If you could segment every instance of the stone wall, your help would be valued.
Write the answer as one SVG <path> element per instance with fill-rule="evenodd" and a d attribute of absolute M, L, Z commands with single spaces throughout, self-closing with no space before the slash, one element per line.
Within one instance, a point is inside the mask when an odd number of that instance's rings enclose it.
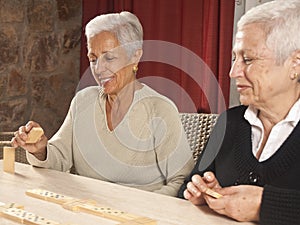
<path fill-rule="evenodd" d="M 29 120 L 33 120 L 39 123 L 44 129 L 48 137 L 51 137 L 61 125 L 68 110 L 71 99 L 74 95 L 79 80 L 80 52 L 80 47 L 82 12 L 82 0 L 0 0 L 0 131 L 9 131 L 16 130 L 19 126 L 24 124 Z"/>

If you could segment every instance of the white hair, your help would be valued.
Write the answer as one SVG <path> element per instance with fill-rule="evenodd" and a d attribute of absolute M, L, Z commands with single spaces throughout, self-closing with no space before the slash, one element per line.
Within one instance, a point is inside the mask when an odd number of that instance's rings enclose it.
<path fill-rule="evenodd" d="M 120 44 L 126 51 L 128 56 L 131 58 L 137 50 L 142 49 L 143 41 L 143 29 L 141 24 L 138 18 L 134 14 L 124 11 L 120 13 L 113 13 L 100 15 L 94 18 L 86 24 L 85 33 L 88 41 L 92 37 L 102 32 L 103 31 L 107 31 L 113 33 L 116 37 Z"/>
<path fill-rule="evenodd" d="M 237 28 L 240 29 L 244 26 L 248 24 L 256 23 L 261 26 L 264 31 L 266 35 L 266 43 L 267 47 L 275 53 L 276 61 L 278 64 L 282 64 L 290 55 L 293 51 L 300 49 L 300 38 L 299 34 L 300 30 L 300 0 L 273 0 L 275 1 L 268 2 L 253 8 L 249 10 L 246 14 L 242 16 L 237 25 Z"/>

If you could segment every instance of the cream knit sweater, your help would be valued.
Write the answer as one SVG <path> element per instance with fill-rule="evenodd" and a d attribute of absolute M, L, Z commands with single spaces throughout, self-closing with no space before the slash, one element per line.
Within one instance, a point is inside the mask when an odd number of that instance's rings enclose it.
<path fill-rule="evenodd" d="M 47 157 L 46 161 L 40 161 L 32 155 L 27 153 L 28 162 L 33 165 L 68 172 L 73 165 L 78 174 L 89 177 L 168 195 L 175 196 L 184 179 L 190 172 L 194 165 L 190 148 L 175 105 L 167 98 L 159 94 L 144 84 L 140 90 L 135 91 L 133 102 L 122 120 L 112 132 L 107 127 L 105 106 L 106 98 L 99 87 L 90 87 L 78 92 L 72 101 L 69 111 L 62 126 L 54 136 L 48 141 L 47 150 Z"/>

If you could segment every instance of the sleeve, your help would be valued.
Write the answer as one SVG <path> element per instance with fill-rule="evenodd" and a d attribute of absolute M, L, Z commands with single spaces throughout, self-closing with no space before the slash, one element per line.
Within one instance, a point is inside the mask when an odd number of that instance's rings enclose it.
<path fill-rule="evenodd" d="M 171 196 L 176 196 L 181 185 L 182 185 L 185 178 L 190 172 L 192 170 L 194 163 L 193 159 L 191 158 L 183 167 L 180 171 L 173 176 L 168 179 L 167 178 L 167 183 L 160 188 L 159 190 L 155 190 L 154 192 Z"/>
<path fill-rule="evenodd" d="M 158 190 L 153 191 L 157 193 L 173 196 L 176 196 L 179 189 L 183 182 L 185 177 L 189 174 L 192 169 L 194 165 L 194 162 L 191 150 L 182 124 L 180 118 L 179 114 L 175 105 L 169 103 L 165 104 L 164 100 L 154 108 L 159 109 L 155 117 L 154 122 L 153 130 L 155 142 L 155 147 L 154 151 L 157 157 L 157 165 L 159 169 L 164 180 L 164 185 Z"/>
<path fill-rule="evenodd" d="M 300 224 L 300 191 L 280 188 L 274 187 L 267 184 L 264 188 L 260 212 L 260 225 L 279 225 L 296 224 Z"/>
<path fill-rule="evenodd" d="M 185 179 L 182 185 L 179 190 L 178 195 L 179 198 L 184 198 L 183 193 L 186 188 L 188 182 L 190 182 L 193 175 L 198 174 L 203 177 L 204 172 L 209 171 L 215 172 L 215 159 L 222 145 L 225 138 L 226 122 L 226 112 L 224 112 L 224 113 L 220 115 L 213 129 L 207 142 L 196 163 L 196 164 L 191 172 Z"/>
<path fill-rule="evenodd" d="M 72 105 L 74 104 L 73 99 L 71 106 L 65 119 L 62 125 L 55 135 L 48 141 L 47 146 L 47 155 L 46 160 L 42 161 L 38 160 L 34 155 L 27 152 L 27 159 L 30 164 L 34 166 L 52 169 L 65 172 L 70 170 L 73 164 L 72 155 Z"/>

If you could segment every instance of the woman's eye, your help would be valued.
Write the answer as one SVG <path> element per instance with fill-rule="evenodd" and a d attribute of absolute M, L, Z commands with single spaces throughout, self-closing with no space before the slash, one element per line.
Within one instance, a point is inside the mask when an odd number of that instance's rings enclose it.
<path fill-rule="evenodd" d="M 96 65 L 97 61 L 97 59 L 89 59 L 90 64 L 95 65 Z"/>
<path fill-rule="evenodd" d="M 250 58 L 244 57 L 243 60 L 243 62 L 247 65 L 252 64 L 250 63 L 254 60 Z"/>
<path fill-rule="evenodd" d="M 112 61 L 117 57 L 115 57 L 111 55 L 105 55 L 105 60 L 108 61 Z"/>

